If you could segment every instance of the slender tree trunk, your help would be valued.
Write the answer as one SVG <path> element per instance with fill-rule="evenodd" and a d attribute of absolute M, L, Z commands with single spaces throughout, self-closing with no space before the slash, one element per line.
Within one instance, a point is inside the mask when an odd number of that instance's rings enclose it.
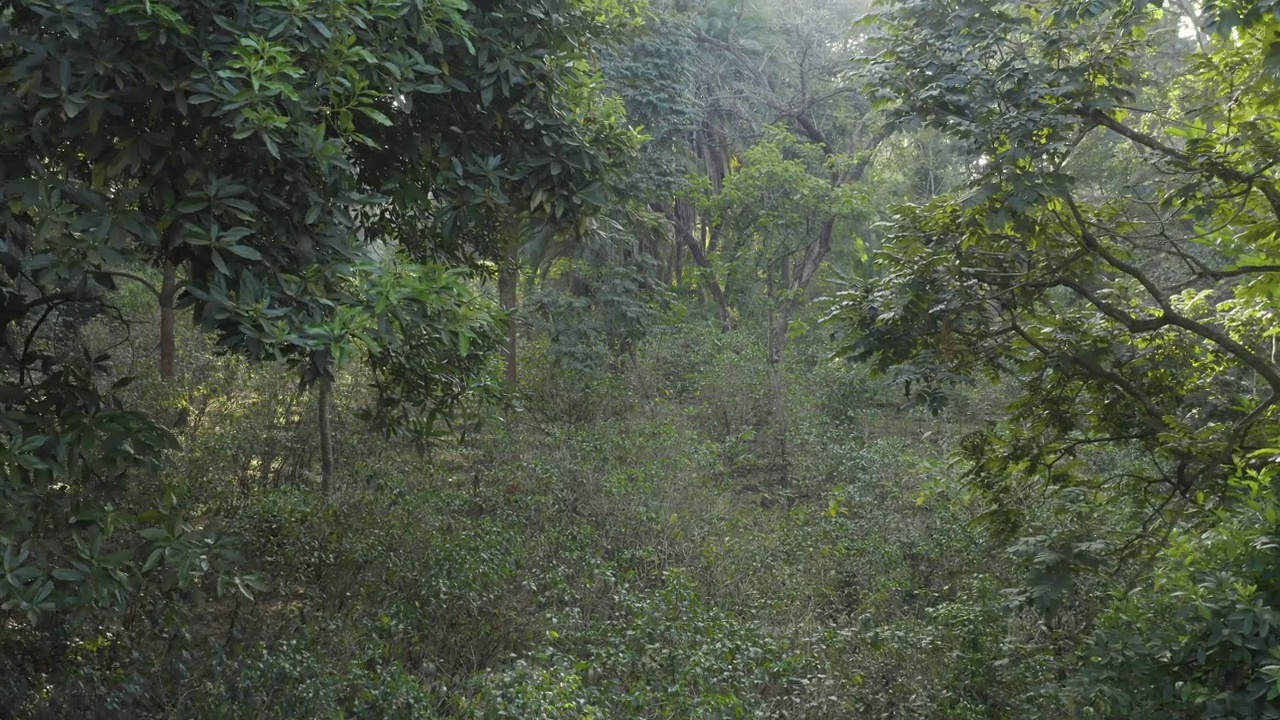
<path fill-rule="evenodd" d="M 163 279 L 158 299 L 160 316 L 159 323 L 159 353 L 158 370 L 161 380 L 167 383 L 175 378 L 175 366 L 176 346 L 175 333 L 176 315 L 174 306 L 177 286 L 175 265 L 166 259 L 163 266 Z"/>
<path fill-rule="evenodd" d="M 770 414 L 776 445 L 773 449 L 778 483 L 785 485 L 790 479 L 788 443 L 789 435 L 789 421 L 781 366 L 790 337 L 791 321 L 804 304 L 803 295 L 816 275 L 831 247 L 834 225 L 833 219 L 827 219 L 822 226 L 817 239 L 810 246 L 800 266 L 793 269 L 789 261 L 780 268 L 778 284 L 787 295 L 770 310 L 768 321 L 768 361 L 771 389 Z M 776 297 L 773 273 L 770 269 L 768 296 Z"/>
<path fill-rule="evenodd" d="M 500 268 L 498 281 L 500 306 L 507 315 L 507 335 L 504 348 L 505 364 L 505 383 L 510 390 L 518 386 L 517 333 L 515 313 L 518 308 L 517 299 L 517 287 L 519 275 L 517 237 L 511 237 Z"/>
<path fill-rule="evenodd" d="M 775 445 L 773 449 L 774 467 L 776 474 L 776 481 L 781 485 L 786 485 L 790 479 L 790 471 L 788 446 L 789 434 L 789 420 L 786 405 L 786 399 L 780 362 L 771 360 L 768 365 L 770 385 L 770 417 Z"/>
<path fill-rule="evenodd" d="M 690 222 L 686 222 L 688 214 L 680 212 L 679 202 L 676 211 L 666 213 L 668 218 L 680 239 L 688 250 L 695 263 L 702 271 L 704 281 L 718 309 L 722 332 L 729 332 L 731 328 L 731 317 L 727 300 L 722 288 L 714 275 L 709 261 L 702 245 L 694 233 Z"/>
<path fill-rule="evenodd" d="M 318 420 L 320 440 L 322 487 L 323 494 L 327 497 L 331 496 L 335 487 L 336 466 L 333 445 L 333 435 L 331 419 L 332 399 L 332 378 L 327 375 L 322 375 L 318 383 Z"/>
<path fill-rule="evenodd" d="M 781 281 L 777 284 L 787 294 L 781 300 L 773 300 L 777 297 L 771 274 L 768 295 L 774 304 L 770 312 L 769 325 L 769 362 L 776 364 L 781 362 L 790 338 L 789 333 L 791 321 L 804 304 L 803 296 L 816 275 L 831 247 L 834 225 L 833 219 L 828 219 L 823 223 L 818 237 L 809 247 L 800 265 L 794 268 L 788 262 L 780 268 Z"/>
<path fill-rule="evenodd" d="M 732 328 L 731 317 L 727 300 L 722 288 L 716 278 L 712 275 L 709 266 L 704 266 L 704 273 L 706 277 L 706 283 L 718 309 L 721 328 L 721 333 L 728 333 Z"/>
<path fill-rule="evenodd" d="M 783 308 L 776 312 L 771 312 L 768 321 L 768 360 L 771 366 L 776 366 L 782 362 L 788 340 L 789 313 Z"/>
<path fill-rule="evenodd" d="M 704 282 L 708 288 L 717 307 L 720 319 L 721 331 L 727 334 L 731 329 L 731 317 L 727 300 L 722 288 L 712 271 L 710 264 L 697 241 L 690 233 L 684 232 L 683 235 L 687 246 L 696 263 L 703 272 Z"/>
<path fill-rule="evenodd" d="M 789 482 L 790 472 L 788 452 L 789 424 L 781 367 L 788 336 L 790 318 L 797 305 L 795 298 L 786 298 L 779 308 L 770 307 L 767 320 L 767 363 L 770 387 L 770 399 L 769 412 L 771 435 L 773 446 L 770 450 L 773 461 L 772 466 L 776 474 L 774 479 L 781 487 Z M 775 296 L 775 282 L 773 270 L 769 270 L 767 282 L 769 297 Z M 783 288 L 788 287 L 789 283 L 783 283 Z"/>
<path fill-rule="evenodd" d="M 778 285 L 785 294 L 779 302 L 772 301 L 768 321 L 768 361 L 771 389 L 770 415 L 776 443 L 774 454 L 778 483 L 786 485 L 790 479 L 788 443 L 789 437 L 789 423 L 781 366 L 790 337 L 791 321 L 804 304 L 803 296 L 816 275 L 831 247 L 835 219 L 829 218 L 822 223 L 818 238 L 811 243 L 800 265 L 793 268 L 790 261 L 785 261 L 780 269 Z M 768 295 L 772 299 L 777 297 L 772 268 L 769 276 Z"/>

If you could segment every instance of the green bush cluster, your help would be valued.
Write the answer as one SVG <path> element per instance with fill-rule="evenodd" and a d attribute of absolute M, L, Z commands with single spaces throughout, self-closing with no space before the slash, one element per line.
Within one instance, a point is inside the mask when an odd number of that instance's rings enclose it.
<path fill-rule="evenodd" d="M 990 498 L 958 481 L 947 458 L 983 408 L 999 401 L 963 387 L 941 415 L 903 402 L 899 383 L 870 377 L 860 365 L 828 360 L 821 337 L 800 336 L 783 371 L 787 427 L 774 425 L 762 336 L 676 320 L 658 324 L 626 363 L 575 376 L 536 335 L 526 346 L 522 392 L 505 421 L 427 449 L 369 436 L 353 412 L 364 399 L 359 366 L 338 379 L 336 405 L 342 482 L 332 498 L 318 492 L 312 396 L 299 395 L 287 372 L 219 355 L 193 332 L 181 335 L 187 373 L 204 379 L 179 393 L 146 373 L 129 389 L 136 402 L 186 414 L 169 471 L 142 479 L 198 510 L 161 566 L 182 561 L 211 564 L 200 581 L 181 585 L 159 570 L 129 592 L 124 613 L 66 614 L 0 632 L 0 688 L 16 717 L 295 718 L 871 718 L 1174 717 L 1193 707 L 1206 717 L 1270 717 L 1277 679 L 1272 474 L 1254 469 L 1232 503 L 1216 509 L 1217 534 L 1178 533 L 1150 574 L 1150 590 L 1111 596 L 1085 566 L 1099 535 L 1141 516 L 1076 494 L 1060 495 L 1015 536 L 993 519 Z M 784 484 L 766 474 L 765 436 L 785 431 L 790 475 Z M 1124 467 L 1120 456 L 1090 461 Z"/>

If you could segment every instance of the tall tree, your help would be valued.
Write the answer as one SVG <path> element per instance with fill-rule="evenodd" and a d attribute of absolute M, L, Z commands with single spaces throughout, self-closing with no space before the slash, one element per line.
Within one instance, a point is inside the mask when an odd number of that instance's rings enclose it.
<path fill-rule="evenodd" d="M 926 352 L 959 368 L 1040 368 L 1027 411 L 1043 409 L 1051 396 L 1071 404 L 1045 430 L 1060 443 L 1088 441 L 1114 433 L 1169 460 L 1154 467 L 1154 484 L 1185 494 L 1212 484 L 1230 470 L 1230 458 L 1257 442 L 1258 423 L 1271 416 L 1280 377 L 1258 325 L 1277 271 L 1269 230 L 1277 220 L 1266 153 L 1273 139 L 1253 118 L 1266 115 L 1268 99 L 1258 85 L 1270 81 L 1265 65 L 1245 62 L 1251 39 L 1197 60 L 1189 86 L 1202 87 L 1227 72 L 1243 90 L 1220 106 L 1173 106 L 1178 120 L 1162 120 L 1163 108 L 1134 115 L 1151 8 L 1119 4 L 1099 16 L 1071 6 L 1016 11 L 994 4 L 980 18 L 968 16 L 970 6 L 929 3 L 919 17 L 894 27 L 882 67 L 885 87 L 895 92 L 902 111 L 944 129 L 986 157 L 985 169 L 968 187 L 928 204 L 901 208 L 890 244 L 879 258 L 889 272 L 848 309 L 863 308 L 850 350 L 886 365 Z M 1097 169 L 1095 143 L 1134 166 L 1120 186 L 1096 187 L 1090 171 Z M 1170 362 L 1187 373 L 1208 357 L 1224 363 L 1212 373 L 1166 374 Z M 963 17 L 965 38 L 952 25 Z"/>
<path fill-rule="evenodd" d="M 767 147 L 792 142 L 791 148 L 804 155 L 801 145 L 810 145 L 819 154 L 806 164 L 825 179 L 828 194 L 843 195 L 862 178 L 874 150 L 890 132 L 860 94 L 864 82 L 854 71 L 866 31 L 855 23 L 865 8 L 834 2 L 801 0 L 762 9 L 740 3 L 731 22 L 713 14 L 695 29 L 695 40 L 704 52 L 719 58 L 739 79 L 731 85 L 737 111 L 727 116 L 742 115 L 742 108 L 753 108 L 759 123 L 738 147 L 725 154 L 722 139 L 731 133 L 717 129 L 710 115 L 700 135 L 712 199 L 726 191 L 738 166 L 748 174 L 763 169 Z M 854 242 L 848 226 L 841 227 L 836 216 L 850 209 L 839 201 L 828 205 L 811 197 L 797 201 L 787 212 L 807 213 L 803 227 L 772 227 L 763 214 L 759 226 L 738 218 L 733 227 L 725 224 L 726 213 L 702 219 L 719 252 L 731 254 L 746 243 L 773 243 L 772 261 L 757 265 L 761 282 L 769 291 L 769 357 L 774 364 L 782 359 L 792 319 L 836 241 Z M 741 197 L 704 203 L 710 212 L 736 205 L 760 208 L 765 215 L 788 204 L 785 197 Z M 762 144 L 753 166 L 747 166 L 739 155 L 754 142 Z M 786 131 L 794 140 L 785 142 L 777 133 L 760 129 L 771 124 Z M 724 99 L 708 108 L 723 115 Z M 737 182 L 740 190 L 754 180 L 745 178 Z M 778 155 L 778 160 L 789 162 L 795 158 Z"/>
<path fill-rule="evenodd" d="M 980 160 L 971 182 L 932 201 L 899 208 L 879 261 L 881 275 L 843 297 L 832 318 L 847 330 L 844 352 L 884 368 L 923 357 L 955 373 L 1015 377 L 1020 386 L 1005 421 L 967 436 L 963 445 L 972 490 L 987 503 L 987 517 L 1032 571 L 1023 600 L 1050 616 L 1066 602 L 1074 572 L 1103 565 L 1118 586 L 1094 645 L 1082 651 L 1098 712 L 1107 717 L 1265 717 L 1274 712 L 1274 660 L 1266 656 L 1277 635 L 1267 618 L 1280 599 L 1269 537 L 1275 526 L 1275 439 L 1280 433 L 1280 364 L 1274 351 L 1280 267 L 1280 178 L 1276 171 L 1275 19 L 1267 7 L 1244 2 L 1208 8 L 1215 40 L 1183 38 L 1176 18 L 1145 2 L 1016 3 L 946 0 L 905 3 L 894 11 L 879 55 L 877 88 L 903 122 L 921 122 L 946 133 Z M 1087 511 L 1109 518 L 1109 528 L 1054 529 L 1053 516 Z M 1035 497 L 1035 511 L 1019 499 Z"/>
<path fill-rule="evenodd" d="M 212 0 L 177 4 L 38 1 L 0 4 L 0 263 L 0 437 L 6 511 L 0 542 L 23 558 L 22 583 L 2 590 L 33 613 L 84 602 L 78 588 L 90 577 L 122 598 L 143 564 L 130 553 L 111 559 L 113 572 L 50 573 L 70 562 L 65 536 L 117 532 L 129 524 L 104 515 L 89 523 L 69 523 L 66 507 L 108 499 L 129 474 L 155 462 L 172 439 L 150 419 L 122 408 L 100 382 L 107 358 L 80 358 L 66 322 L 102 306 L 104 296 L 135 263 L 184 264 L 190 272 L 181 301 L 225 346 L 254 357 L 294 357 L 312 380 L 332 374 L 331 349 L 344 330 L 334 324 L 345 308 L 366 308 L 359 278 L 388 246 L 402 247 L 420 262 L 479 263 L 501 252 L 489 228 L 509 210 L 567 216 L 601 204 L 600 177 L 633 142 L 615 103 L 603 97 L 589 61 L 591 45 L 623 19 L 619 5 L 542 0 L 475 5 L 454 0 L 380 3 Z M 439 329 L 440 314 L 428 312 L 400 323 L 373 322 L 373 331 L 398 333 L 397 344 Z M 431 403 L 420 377 L 388 375 L 381 386 L 409 408 Z M 385 343 L 369 342 L 371 362 Z"/>

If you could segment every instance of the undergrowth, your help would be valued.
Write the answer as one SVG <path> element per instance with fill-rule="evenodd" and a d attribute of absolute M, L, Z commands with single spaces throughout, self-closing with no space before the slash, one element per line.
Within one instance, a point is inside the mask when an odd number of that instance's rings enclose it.
<path fill-rule="evenodd" d="M 994 550 L 968 532 L 965 504 L 927 492 L 930 482 L 947 475 L 946 452 L 964 428 L 962 411 L 937 417 L 903 403 L 894 386 L 802 343 L 787 369 L 787 472 L 779 476 L 761 337 L 684 324 L 657 327 L 653 341 L 610 371 L 561 373 L 545 353 L 528 352 L 520 400 L 463 441 L 419 449 L 367 438 L 350 419 L 338 428 L 344 483 L 331 501 L 318 495 L 310 457 L 295 457 L 308 431 L 307 398 L 288 402 L 288 376 L 206 352 L 192 336 L 185 341 L 203 382 L 181 397 L 146 381 L 136 390 L 144 401 L 186 409 L 184 448 L 171 478 L 184 500 L 234 543 L 235 559 L 255 582 L 231 589 L 142 587 L 124 622 L 80 625 L 75 635 L 50 626 L 6 657 L 14 714 L 27 717 L 396 718 L 659 718 L 1028 717 L 1044 706 L 1033 681 L 1053 659 L 1025 639 L 1033 634 L 1000 605 L 1006 578 L 988 561 Z M 355 377 L 339 383 L 340 405 L 354 407 L 362 392 Z M 11 670 L 48 652 L 24 685 Z M 180 613 L 169 600 L 176 591 L 193 599 Z"/>

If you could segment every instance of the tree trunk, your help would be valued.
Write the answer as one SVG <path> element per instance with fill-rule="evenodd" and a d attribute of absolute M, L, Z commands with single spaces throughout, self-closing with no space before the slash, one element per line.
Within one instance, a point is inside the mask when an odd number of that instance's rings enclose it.
<path fill-rule="evenodd" d="M 770 314 L 769 325 L 768 350 L 770 363 L 777 364 L 781 362 L 789 341 L 790 322 L 804 304 L 803 296 L 820 268 L 831 247 L 834 225 L 833 219 L 827 219 L 822 226 L 817 240 L 811 243 L 799 267 L 793 268 L 788 263 L 779 270 L 783 280 L 779 283 L 787 294 Z M 767 292 L 771 298 L 776 297 L 772 284 Z"/>
<path fill-rule="evenodd" d="M 817 274 L 831 249 L 834 231 L 834 218 L 826 218 L 821 226 L 817 239 L 810 244 L 800 265 L 794 269 L 787 267 L 788 277 L 783 286 L 789 295 L 781 304 L 775 321 L 771 318 L 770 341 L 770 362 L 780 363 L 789 339 L 789 323 L 803 304 L 802 296 Z M 871 138 L 858 161 L 843 175 L 832 176 L 831 183 L 835 186 L 861 179 L 870 161 L 872 151 L 893 133 L 890 126 L 883 127 Z M 819 133 L 813 138 L 826 144 Z"/>
<path fill-rule="evenodd" d="M 683 255 L 684 245 L 678 243 L 675 245 L 674 260 L 674 284 L 678 289 L 681 284 L 683 273 Z"/>
<path fill-rule="evenodd" d="M 677 208 L 676 212 L 666 212 L 667 216 L 673 227 L 692 257 L 695 264 L 701 269 L 706 284 L 718 309 L 722 332 L 729 332 L 731 328 L 731 318 L 727 301 L 722 288 L 714 275 L 709 261 L 702 245 L 687 222 L 685 214 L 678 211 L 682 208 Z"/>
<path fill-rule="evenodd" d="M 175 364 L 176 348 L 175 331 L 176 315 L 174 306 L 177 286 L 175 264 L 165 259 L 163 267 L 163 279 L 158 299 L 160 316 L 159 321 L 159 353 L 158 370 L 161 381 L 168 383 L 175 378 Z"/>
<path fill-rule="evenodd" d="M 781 366 L 780 357 L 776 360 L 771 357 L 768 367 L 770 386 L 770 422 L 774 443 L 772 450 L 773 460 L 773 468 L 776 474 L 775 481 L 781 486 L 788 485 L 790 478 L 790 471 L 788 447 L 789 433 L 789 420 L 786 405 L 786 399 Z"/>
<path fill-rule="evenodd" d="M 518 386 L 517 333 L 515 313 L 518 308 L 517 301 L 517 287 L 519 274 L 517 238 L 511 237 L 501 265 L 498 281 L 500 306 L 507 315 L 507 334 L 504 348 L 505 366 L 505 383 L 508 389 L 514 389 Z"/>
<path fill-rule="evenodd" d="M 320 442 L 322 486 L 323 494 L 327 497 L 332 496 L 335 486 L 336 465 L 334 455 L 331 416 L 331 408 L 332 378 L 323 373 L 318 382 L 318 419 Z"/>
<path fill-rule="evenodd" d="M 704 280 L 718 309 L 722 333 L 728 333 L 731 329 L 731 319 L 727 299 L 720 284 L 713 274 L 710 264 L 705 254 L 692 234 L 686 231 L 682 233 L 686 244 L 696 263 L 703 272 Z"/>

